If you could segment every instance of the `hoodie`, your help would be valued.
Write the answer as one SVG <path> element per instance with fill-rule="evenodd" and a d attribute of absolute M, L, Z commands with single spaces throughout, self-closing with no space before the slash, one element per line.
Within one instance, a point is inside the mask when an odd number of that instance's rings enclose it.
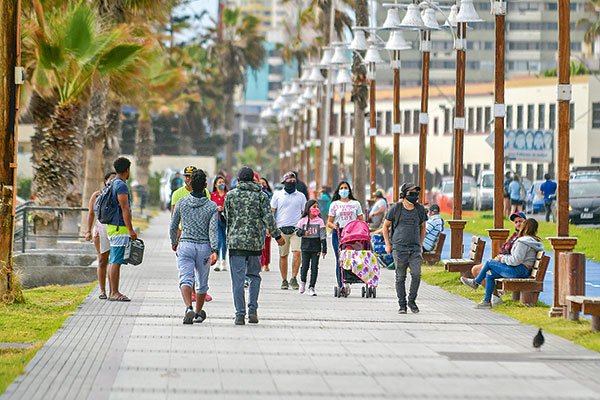
<path fill-rule="evenodd" d="M 524 236 L 517 239 L 513 245 L 510 254 L 501 256 L 500 262 L 512 266 L 524 265 L 529 269 L 531 269 L 535 263 L 537 252 L 544 250 L 542 243 L 530 236 Z"/>
<path fill-rule="evenodd" d="M 181 235 L 179 239 L 180 242 L 188 242 L 200 244 L 210 244 L 211 250 L 216 251 L 218 247 L 218 232 L 217 234 L 218 210 L 217 205 L 204 196 L 198 197 L 190 194 L 178 201 L 175 207 L 170 227 L 170 237 L 172 246 L 177 243 L 178 228 L 181 222 Z"/>

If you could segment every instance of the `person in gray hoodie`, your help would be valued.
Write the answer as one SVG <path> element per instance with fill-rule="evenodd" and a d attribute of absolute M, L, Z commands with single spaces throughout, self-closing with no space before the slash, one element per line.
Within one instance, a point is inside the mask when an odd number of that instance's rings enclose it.
<path fill-rule="evenodd" d="M 180 200 L 175 206 L 170 226 L 170 238 L 173 251 L 177 252 L 177 262 L 179 273 L 179 285 L 186 308 L 183 321 L 184 324 L 201 323 L 207 318 L 203 307 L 208 289 L 208 280 L 210 265 L 214 265 L 217 260 L 218 238 L 218 212 L 217 205 L 206 196 L 207 177 L 204 171 L 198 169 L 191 174 L 191 193 Z M 195 286 L 196 293 L 196 311 L 192 307 L 192 291 Z M 181 222 L 181 235 L 178 240 L 178 230 Z"/>
<path fill-rule="evenodd" d="M 532 218 L 528 218 L 523 223 L 519 232 L 519 237 L 515 242 L 509 255 L 499 255 L 494 259 L 488 260 L 477 277 L 473 279 L 461 277 L 461 282 L 467 286 L 475 289 L 485 280 L 485 298 L 475 307 L 484 309 L 491 308 L 491 297 L 495 287 L 495 280 L 499 278 L 525 278 L 530 276 L 538 252 L 544 250 L 542 240 L 537 236 L 538 226 L 538 222 Z"/>

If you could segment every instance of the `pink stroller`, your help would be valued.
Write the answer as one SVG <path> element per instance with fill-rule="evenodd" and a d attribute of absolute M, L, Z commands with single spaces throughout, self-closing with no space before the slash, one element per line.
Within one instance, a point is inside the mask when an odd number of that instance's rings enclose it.
<path fill-rule="evenodd" d="M 334 297 L 346 297 L 351 293 L 350 285 L 359 283 L 364 285 L 362 288 L 362 297 L 376 297 L 376 290 L 379 280 L 379 268 L 375 254 L 371 248 L 371 241 L 369 227 L 365 221 L 356 220 L 348 223 L 345 227 L 341 234 L 339 248 L 338 282 L 342 284 L 334 286 Z"/>

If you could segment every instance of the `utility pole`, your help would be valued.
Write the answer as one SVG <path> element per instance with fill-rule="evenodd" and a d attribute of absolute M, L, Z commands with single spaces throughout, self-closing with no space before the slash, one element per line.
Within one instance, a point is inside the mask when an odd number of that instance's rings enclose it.
<path fill-rule="evenodd" d="M 16 191 L 17 145 L 19 84 L 23 83 L 23 76 L 17 68 L 20 64 L 20 0 L 4 0 L 0 6 L 0 68 L 1 74 L 4 78 L 0 87 L 0 127 L 1 131 L 0 138 L 0 301 L 9 303 L 14 302 L 12 264 L 12 257 L 14 233 Z"/>

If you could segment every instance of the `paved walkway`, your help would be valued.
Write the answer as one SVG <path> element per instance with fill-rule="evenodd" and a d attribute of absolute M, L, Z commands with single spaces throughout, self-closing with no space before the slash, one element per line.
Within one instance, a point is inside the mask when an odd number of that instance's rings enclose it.
<path fill-rule="evenodd" d="M 357 285 L 348 299 L 332 298 L 334 258 L 330 254 L 321 269 L 317 297 L 306 297 L 292 291 L 279 290 L 279 272 L 263 273 L 263 289 L 261 293 L 258 325 L 234 326 L 229 273 L 211 273 L 211 293 L 216 299 L 207 306 L 208 320 L 201 325 L 183 326 L 181 322 L 183 307 L 178 293 L 174 260 L 166 235 L 168 216 L 163 213 L 142 236 L 147 244 L 146 260 L 141 266 L 124 268 L 122 291 L 133 298 L 132 303 L 114 303 L 97 300 L 97 289 L 29 364 L 25 374 L 9 387 L 3 397 L 7 399 L 189 399 L 194 395 L 209 399 L 354 398 L 472 398 L 537 398 L 599 399 L 600 395 L 600 355 L 549 334 L 542 352 L 534 352 L 530 346 L 536 329 L 489 311 L 473 310 L 473 302 L 424 284 L 419 296 L 420 314 L 397 315 L 392 271 L 383 271 L 377 299 L 362 299 Z"/>

